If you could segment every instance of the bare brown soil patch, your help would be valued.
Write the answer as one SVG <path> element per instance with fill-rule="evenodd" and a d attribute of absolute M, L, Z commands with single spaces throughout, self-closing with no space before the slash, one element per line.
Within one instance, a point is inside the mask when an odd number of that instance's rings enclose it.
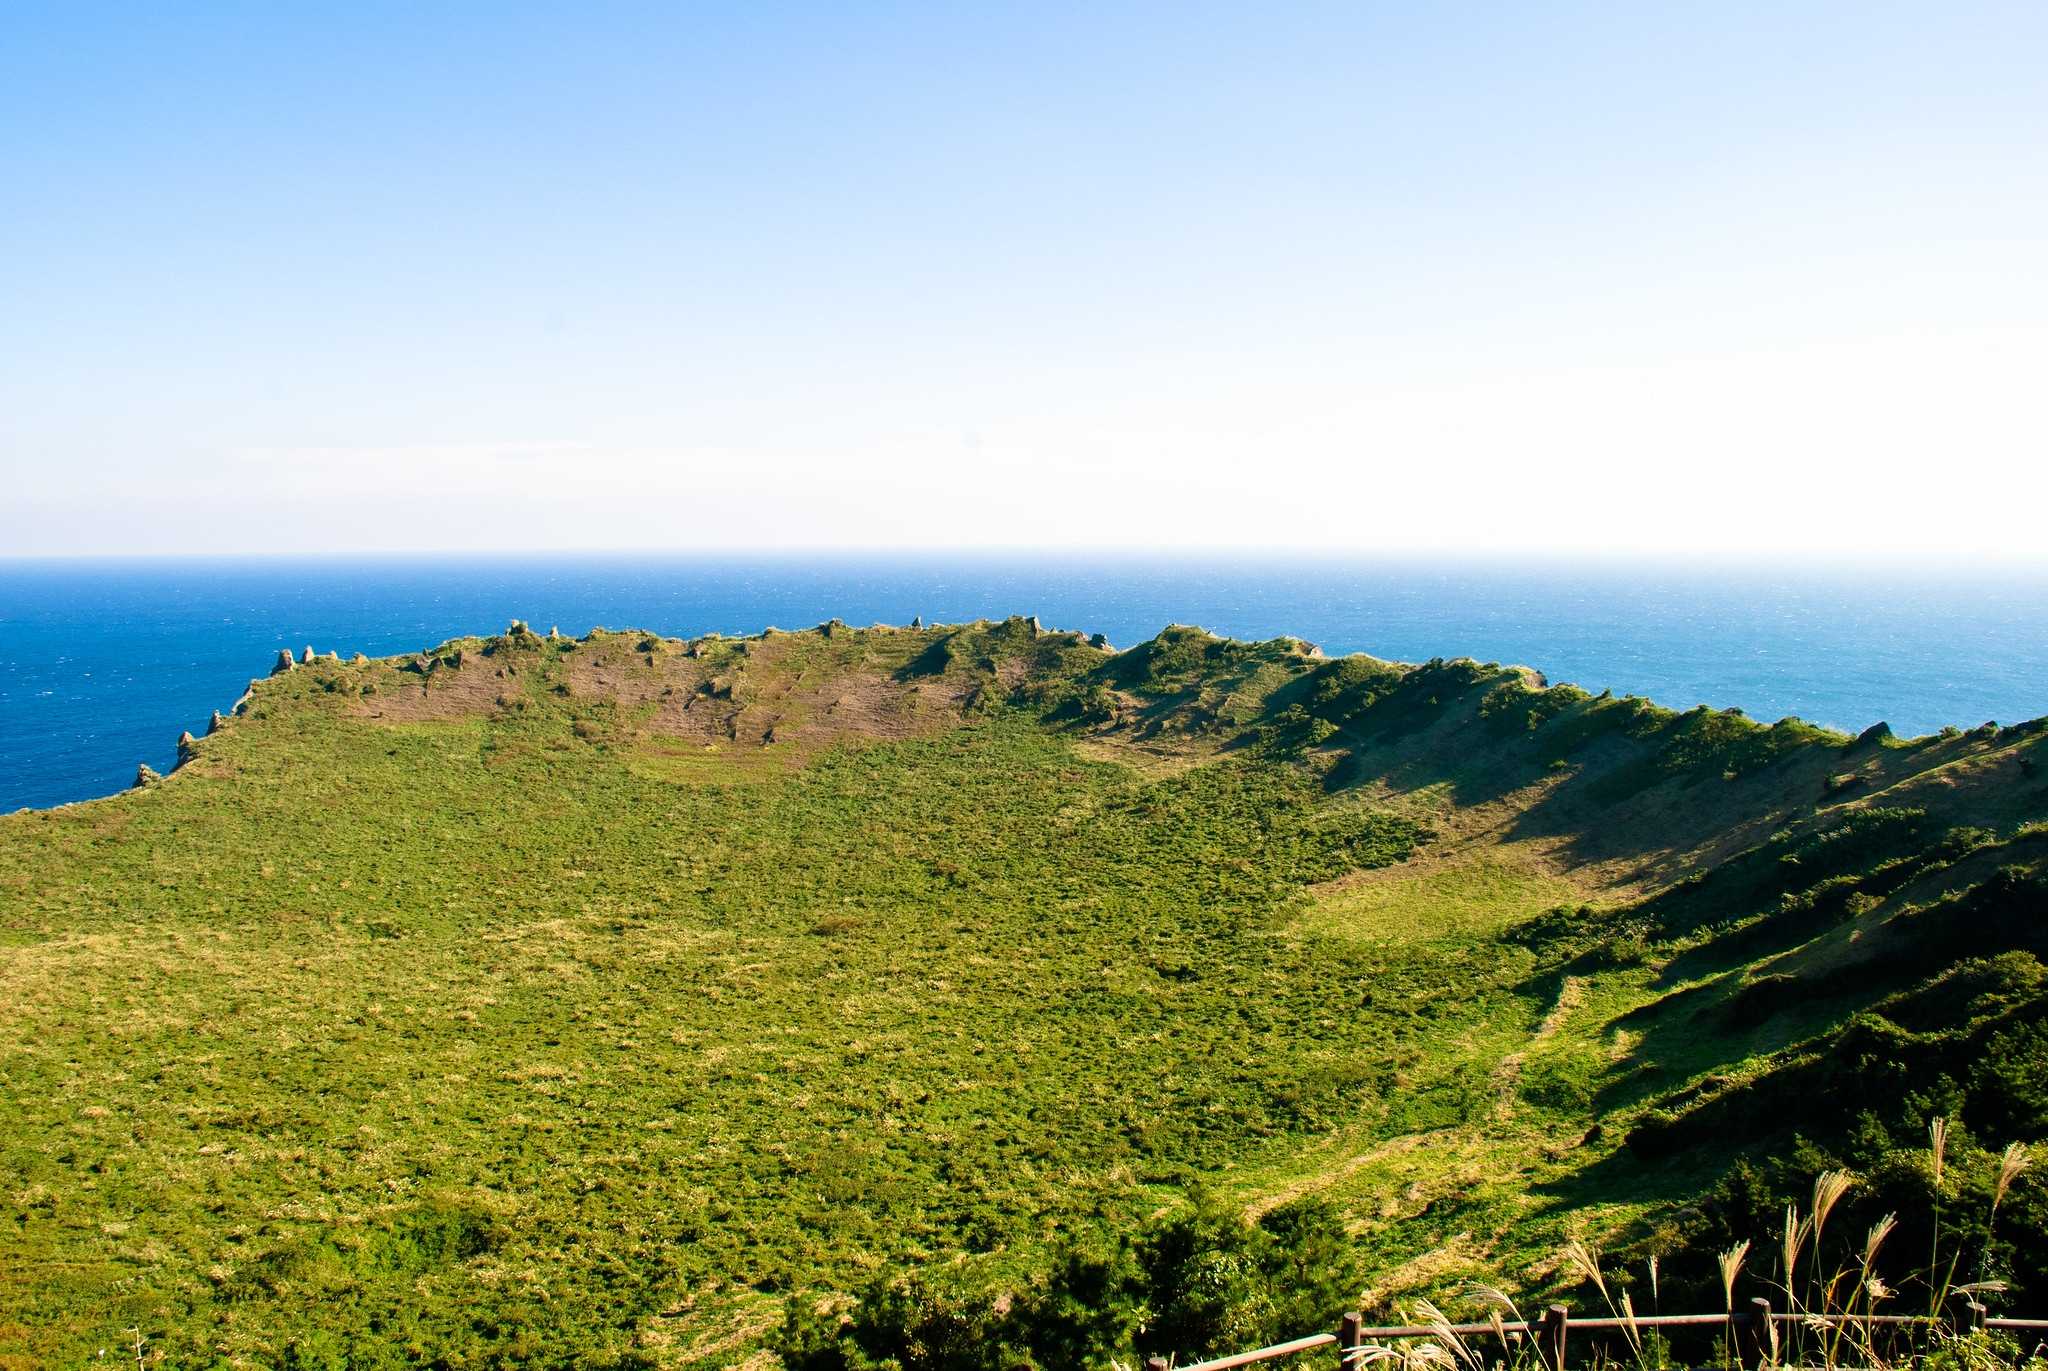
<path fill-rule="evenodd" d="M 596 634 L 556 655 L 466 653 L 459 667 L 441 662 L 423 674 L 393 665 L 375 669 L 376 692 L 353 702 L 354 713 L 389 723 L 441 722 L 501 715 L 554 691 L 580 707 L 611 706 L 609 718 L 576 724 L 654 755 L 671 759 L 723 749 L 765 749 L 777 768 L 794 767 L 835 746 L 929 736 L 958 725 L 973 682 L 940 676 L 903 679 L 854 640 L 834 641 L 807 634 L 776 634 L 737 643 L 712 639 L 689 643 L 632 633 Z"/>
<path fill-rule="evenodd" d="M 358 697 L 352 710 L 373 719 L 396 723 L 441 722 L 491 715 L 500 710 L 499 700 L 524 691 L 523 685 L 503 664 L 480 658 L 458 667 L 441 666 L 421 675 L 409 670 L 388 669 L 377 672 L 370 681 L 376 693 Z"/>
<path fill-rule="evenodd" d="M 1214 759 L 1218 751 L 1214 748 L 1137 740 L 1127 728 L 1075 739 L 1073 746 L 1080 755 L 1091 760 L 1124 766 L 1147 778 L 1162 779 L 1180 774 Z"/>

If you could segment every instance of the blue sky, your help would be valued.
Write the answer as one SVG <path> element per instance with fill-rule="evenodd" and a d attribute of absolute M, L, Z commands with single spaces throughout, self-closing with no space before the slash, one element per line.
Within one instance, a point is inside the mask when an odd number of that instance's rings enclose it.
<path fill-rule="evenodd" d="M 567 547 L 1121 545 L 2037 555 L 2048 343 L 2048 5 L 1384 6 L 9 5 L 0 0 L 0 481 L 0 553 Z"/>

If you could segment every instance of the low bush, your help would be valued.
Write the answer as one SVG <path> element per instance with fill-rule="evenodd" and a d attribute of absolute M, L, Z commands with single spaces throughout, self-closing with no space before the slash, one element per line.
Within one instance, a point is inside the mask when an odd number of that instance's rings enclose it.
<path fill-rule="evenodd" d="M 1254 1223 L 1213 1203 L 1198 1201 L 1121 1236 L 1076 1241 L 1058 1250 L 1045 1271 L 1021 1285 L 1004 1280 L 990 1268 L 957 1262 L 878 1279 L 843 1308 L 809 1298 L 792 1298 L 774 1348 L 790 1371 L 1050 1371 L 1136 1360 L 1150 1354 L 1220 1353 L 1259 1345 L 1330 1324 L 1356 1301 L 1356 1258 L 1335 1209 L 1308 1199 L 1271 1210 Z"/>

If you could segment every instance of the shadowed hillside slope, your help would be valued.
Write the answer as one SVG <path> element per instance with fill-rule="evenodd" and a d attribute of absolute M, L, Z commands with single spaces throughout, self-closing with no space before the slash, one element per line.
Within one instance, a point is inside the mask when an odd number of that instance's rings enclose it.
<path fill-rule="evenodd" d="M 137 1327 L 177 1365 L 763 1364 L 783 1320 L 919 1268 L 952 1271 L 986 1311 L 1024 1300 L 1076 1234 L 1120 1232 L 1193 1195 L 1250 1217 L 1327 1204 L 1351 1238 L 1340 1258 L 1380 1306 L 1477 1276 L 1540 1290 L 1568 1233 L 1664 1260 L 1671 1290 L 1709 1280 L 1707 1247 L 1751 1226 L 1831 1163 L 1869 1177 L 1853 1204 L 1894 1207 L 1921 1184 L 1903 1153 L 1936 1114 L 1958 1120 L 1956 1175 L 1981 1184 L 1990 1147 L 2048 1135 L 2048 977 L 2043 976 L 2044 732 L 2033 724 L 1908 740 L 1590 694 L 1516 666 L 1325 657 L 1296 639 L 1239 644 L 1179 627 L 1126 651 L 1022 618 L 958 626 L 816 630 L 682 641 L 639 632 L 475 637 L 387 661 L 306 660 L 263 680 L 169 775 L 102 802 L 0 818 L 1 1350 L 24 1365 L 77 1358 Z M 2048 1210 L 2028 1182 L 1992 1237 L 2020 1298 L 2038 1303 Z"/>

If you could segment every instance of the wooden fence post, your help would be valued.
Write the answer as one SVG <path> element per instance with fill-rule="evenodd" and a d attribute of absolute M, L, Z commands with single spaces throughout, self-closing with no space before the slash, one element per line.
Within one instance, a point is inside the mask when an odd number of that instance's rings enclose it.
<path fill-rule="evenodd" d="M 1538 1353 L 1540 1361 L 1551 1371 L 1564 1371 L 1567 1347 L 1568 1307 L 1562 1304 L 1552 1304 L 1546 1309 L 1540 1322 L 1538 1336 Z"/>
<path fill-rule="evenodd" d="M 1170 1371 L 1168 1359 L 1162 1356 L 1155 1355 L 1145 1359 L 1144 1366 L 1144 1371 Z"/>
<path fill-rule="evenodd" d="M 1346 1312 L 1341 1318 L 1337 1333 L 1340 1366 L 1346 1371 L 1354 1371 L 1357 1365 L 1356 1352 L 1363 1344 L 1363 1316 L 1361 1312 Z"/>
<path fill-rule="evenodd" d="M 1754 1297 L 1749 1302 L 1748 1312 L 1739 1319 L 1738 1342 L 1738 1356 L 1745 1367 L 1760 1368 L 1767 1366 L 1775 1359 L 1770 1301 L 1761 1297 Z"/>
<path fill-rule="evenodd" d="M 1966 1302 L 1963 1322 L 1964 1332 L 1975 1332 L 1984 1328 L 1988 1311 L 1985 1305 L 1973 1297 Z"/>

